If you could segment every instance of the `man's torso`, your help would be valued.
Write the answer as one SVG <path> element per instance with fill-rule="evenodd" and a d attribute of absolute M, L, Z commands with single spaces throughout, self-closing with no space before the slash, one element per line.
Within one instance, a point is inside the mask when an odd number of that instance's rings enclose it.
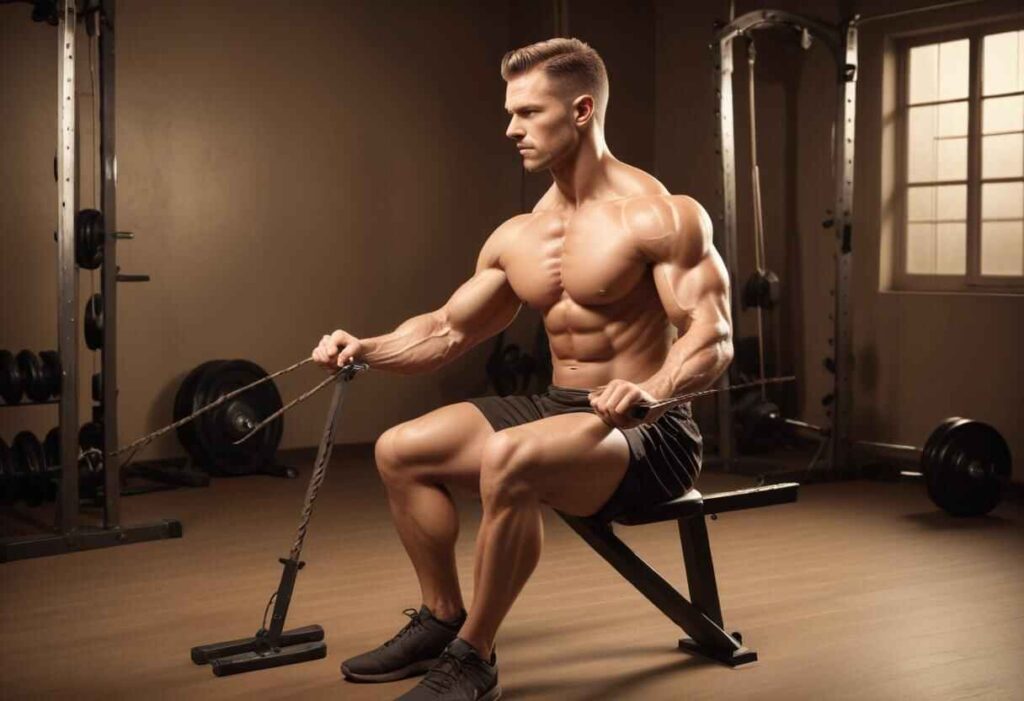
<path fill-rule="evenodd" d="M 501 247 L 500 263 L 516 296 L 542 314 L 551 347 L 555 384 L 571 387 L 596 387 L 616 378 L 639 382 L 658 371 L 678 333 L 666 315 L 653 280 L 652 239 L 665 217 L 667 193 L 657 181 L 643 173 L 647 180 L 634 176 L 626 195 L 588 203 L 576 209 L 566 208 L 545 195 L 532 214 L 524 215 Z"/>

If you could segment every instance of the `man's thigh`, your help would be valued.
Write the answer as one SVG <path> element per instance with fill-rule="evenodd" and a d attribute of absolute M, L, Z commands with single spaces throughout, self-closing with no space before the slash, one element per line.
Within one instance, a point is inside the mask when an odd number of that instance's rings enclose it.
<path fill-rule="evenodd" d="M 624 434 L 615 428 L 610 427 L 594 414 L 580 412 L 552 416 L 510 428 L 500 432 L 513 443 L 523 442 L 527 457 L 519 468 L 524 471 L 523 475 L 545 503 L 570 515 L 587 516 L 594 514 L 608 501 L 625 475 L 630 463 L 630 450 Z"/>
<path fill-rule="evenodd" d="M 384 445 L 379 448 L 388 451 L 391 458 L 396 460 L 402 470 L 420 477 L 475 494 L 479 492 L 481 457 L 485 443 L 494 432 L 489 422 L 475 406 L 466 401 L 442 407 L 390 429 L 382 438 Z"/>

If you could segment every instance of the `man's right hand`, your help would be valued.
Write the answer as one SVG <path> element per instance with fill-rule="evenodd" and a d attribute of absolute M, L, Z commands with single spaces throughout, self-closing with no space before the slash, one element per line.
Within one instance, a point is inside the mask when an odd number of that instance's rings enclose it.
<path fill-rule="evenodd" d="M 331 334 L 323 337 L 318 345 L 313 351 L 311 357 L 318 364 L 330 372 L 334 372 L 338 368 L 357 360 L 361 359 L 361 355 L 364 349 L 359 339 L 342 330 L 336 330 Z"/>

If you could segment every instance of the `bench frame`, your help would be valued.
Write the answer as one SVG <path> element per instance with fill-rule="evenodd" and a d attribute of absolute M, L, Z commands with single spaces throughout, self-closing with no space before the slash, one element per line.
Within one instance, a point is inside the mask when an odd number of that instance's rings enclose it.
<path fill-rule="evenodd" d="M 757 651 L 744 647 L 740 632 L 725 632 L 705 517 L 716 518 L 718 513 L 795 502 L 799 485 L 794 482 L 706 495 L 692 490 L 682 497 L 641 512 L 626 514 L 615 520 L 622 525 L 637 525 L 677 520 L 690 600 L 684 596 L 615 535 L 612 524 L 589 518 L 577 517 L 558 512 L 562 519 L 641 593 L 689 636 L 679 640 L 679 647 L 688 652 L 713 659 L 733 667 L 757 661 Z"/>

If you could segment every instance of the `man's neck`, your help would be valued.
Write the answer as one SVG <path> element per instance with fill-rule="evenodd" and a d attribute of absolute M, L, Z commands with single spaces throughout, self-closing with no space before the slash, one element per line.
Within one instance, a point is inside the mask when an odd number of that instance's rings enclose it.
<path fill-rule="evenodd" d="M 586 135 L 575 153 L 562 164 L 551 169 L 551 173 L 558 192 L 568 205 L 575 209 L 589 201 L 606 198 L 611 190 L 609 173 L 611 164 L 615 159 L 607 147 L 602 134 L 595 129 Z"/>

